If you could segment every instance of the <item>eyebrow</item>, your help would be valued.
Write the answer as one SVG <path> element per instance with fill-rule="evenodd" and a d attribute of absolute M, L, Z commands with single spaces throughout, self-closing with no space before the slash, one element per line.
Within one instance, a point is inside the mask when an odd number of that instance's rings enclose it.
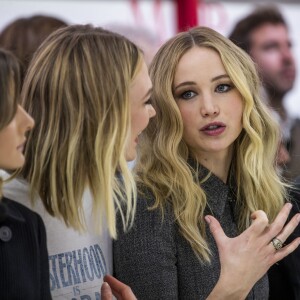
<path fill-rule="evenodd" d="M 174 92 L 175 91 L 179 88 L 183 86 L 197 85 L 196 84 L 194 81 L 189 81 L 181 83 L 174 88 Z M 213 82 L 223 78 L 227 78 L 225 79 L 231 78 L 226 74 L 221 74 L 223 75 L 219 75 L 211 79 L 211 82 Z"/>
<path fill-rule="evenodd" d="M 223 78 L 227 78 L 226 79 L 230 78 L 227 74 L 223 74 L 218 76 L 217 76 L 213 78 L 212 79 L 211 81 L 213 82 Z"/>
<path fill-rule="evenodd" d="M 174 92 L 175 91 L 179 88 L 183 86 L 187 86 L 188 84 L 188 86 L 192 85 L 196 85 L 196 83 L 192 81 L 189 81 L 181 83 L 174 88 Z"/>

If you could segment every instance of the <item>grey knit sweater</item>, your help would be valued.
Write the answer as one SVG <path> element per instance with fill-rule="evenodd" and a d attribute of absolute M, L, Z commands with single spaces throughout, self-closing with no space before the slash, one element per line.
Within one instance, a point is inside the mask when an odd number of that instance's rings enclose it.
<path fill-rule="evenodd" d="M 167 207 L 163 220 L 159 209 L 148 211 L 148 207 L 152 205 L 154 200 L 150 199 L 138 198 L 137 211 L 134 226 L 127 234 L 123 232 L 120 220 L 118 220 L 118 226 L 119 234 L 118 238 L 114 243 L 114 264 L 115 276 L 120 280 L 129 285 L 139 300 L 148 299 L 172 300 L 181 299 L 196 300 L 206 299 L 216 284 L 220 274 L 220 265 L 218 252 L 216 244 L 208 228 L 207 233 L 208 242 L 212 253 L 212 259 L 211 264 L 200 262 L 197 258 L 189 244 L 179 232 L 171 207 Z M 208 201 L 209 213 L 214 215 L 220 222 L 227 236 L 233 237 L 238 234 L 235 222 L 234 203 L 228 186 L 213 174 L 203 185 Z M 246 299 L 268 300 L 268 280 L 266 274 L 253 288 Z M 208 171 L 201 168 L 202 176 Z M 243 278 L 239 281 L 243 284 Z"/>

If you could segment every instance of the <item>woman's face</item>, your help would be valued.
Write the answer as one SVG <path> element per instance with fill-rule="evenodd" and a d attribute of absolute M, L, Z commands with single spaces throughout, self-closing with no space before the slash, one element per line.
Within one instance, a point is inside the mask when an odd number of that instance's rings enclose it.
<path fill-rule="evenodd" d="M 211 49 L 204 47 L 194 47 L 182 56 L 176 70 L 173 85 L 174 95 L 181 114 L 184 126 L 183 138 L 192 152 L 200 161 L 207 160 L 211 158 L 224 159 L 231 159 L 232 145 L 242 131 L 242 121 L 243 105 L 242 98 L 240 94 L 233 84 L 225 69 L 218 53 Z"/>
<path fill-rule="evenodd" d="M 140 70 L 133 81 L 130 87 L 129 93 L 131 114 L 131 133 L 129 137 L 129 141 L 127 145 L 126 153 L 126 157 L 127 161 L 131 161 L 135 159 L 137 155 L 136 147 L 138 143 L 138 137 L 141 133 L 147 126 L 150 118 L 154 117 L 156 113 L 150 101 L 151 92 L 152 88 L 152 84 L 148 73 L 148 69 L 144 61 Z"/>
<path fill-rule="evenodd" d="M 0 169 L 12 170 L 16 169 L 20 167 L 24 164 L 24 157 L 23 153 L 24 147 L 26 140 L 26 132 L 32 129 L 34 125 L 33 119 L 25 112 L 23 108 L 19 104 L 16 114 L 10 123 L 4 128 L 0 132 Z"/>

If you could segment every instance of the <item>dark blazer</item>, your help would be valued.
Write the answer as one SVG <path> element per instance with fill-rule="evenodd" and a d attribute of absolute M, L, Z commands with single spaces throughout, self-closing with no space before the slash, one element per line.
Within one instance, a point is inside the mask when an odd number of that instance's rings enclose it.
<path fill-rule="evenodd" d="M 269 277 L 270 293 L 270 300 L 280 300 L 284 299 L 291 300 L 300 300 L 300 246 L 292 253 L 271 267 L 268 273 Z M 288 221 L 296 214 L 300 212 L 300 176 L 296 178 L 294 183 L 294 187 L 290 191 L 291 200 L 293 205 Z M 300 225 L 298 225 L 294 232 L 290 236 L 287 240 L 286 244 L 292 242 L 295 238 L 300 236 Z"/>
<path fill-rule="evenodd" d="M 293 180 L 298 176 L 300 176 L 300 120 L 298 117 L 296 120 L 295 118 L 290 134 L 291 134 L 290 139 L 288 142 L 287 147 L 290 156 L 290 160 L 287 164 L 283 174 L 287 179 Z"/>
<path fill-rule="evenodd" d="M 51 299 L 49 280 L 49 269 L 48 256 L 46 244 L 46 234 L 44 225 L 40 216 L 26 207 L 14 201 L 4 198 L 0 203 L 0 300 L 26 299 L 35 300 L 41 299 L 46 300 Z"/>
<path fill-rule="evenodd" d="M 163 219 L 159 209 L 151 210 L 147 209 L 155 202 L 149 193 L 149 197 L 139 197 L 137 203 L 137 209 L 135 221 L 132 229 L 127 234 L 122 231 L 122 223 L 118 219 L 118 227 L 119 233 L 118 238 L 114 243 L 114 268 L 116 277 L 130 286 L 138 299 L 191 300 L 196 300 L 206 299 L 216 284 L 220 274 L 220 264 L 218 250 L 213 237 L 207 227 L 207 240 L 212 253 L 211 263 L 201 262 L 194 253 L 190 245 L 180 233 L 172 209 L 171 205 L 167 206 Z M 233 206 L 233 197 L 228 185 L 224 184 L 221 180 L 212 174 L 208 180 L 202 186 L 206 193 L 210 209 L 209 213 L 214 215 L 220 222 L 226 234 L 231 237 L 238 235 Z M 268 281 L 266 275 L 253 287 L 247 299 L 263 300 L 268 298 Z M 203 168 L 203 176 L 207 175 L 207 170 Z"/>

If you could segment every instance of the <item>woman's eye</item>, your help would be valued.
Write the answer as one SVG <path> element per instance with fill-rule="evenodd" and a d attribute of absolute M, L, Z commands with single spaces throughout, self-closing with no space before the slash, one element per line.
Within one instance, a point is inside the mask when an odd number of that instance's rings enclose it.
<path fill-rule="evenodd" d="M 227 92 L 232 89 L 232 86 L 229 84 L 221 84 L 216 87 L 216 92 L 222 93 Z"/>
<path fill-rule="evenodd" d="M 187 91 L 181 94 L 181 98 L 187 100 L 193 98 L 196 94 L 195 92 L 191 91 Z"/>
<path fill-rule="evenodd" d="M 144 104 L 147 105 L 152 105 L 152 101 L 150 97 Z"/>

